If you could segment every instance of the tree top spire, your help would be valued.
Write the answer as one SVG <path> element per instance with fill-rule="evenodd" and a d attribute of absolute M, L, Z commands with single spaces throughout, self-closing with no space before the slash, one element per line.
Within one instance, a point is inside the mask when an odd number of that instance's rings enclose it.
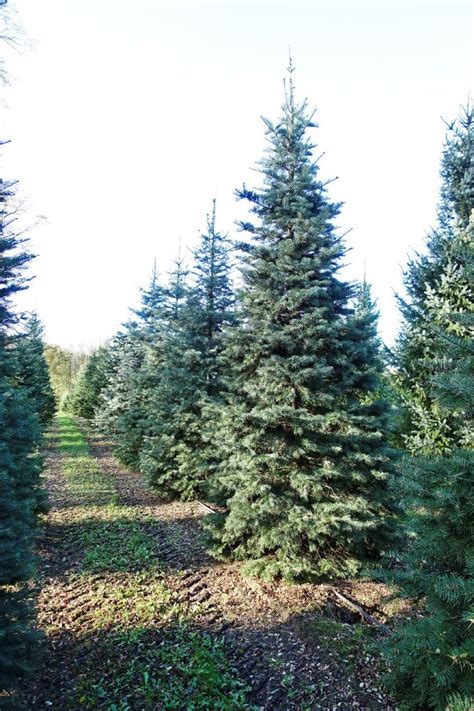
<path fill-rule="evenodd" d="M 293 77 L 294 67 L 291 52 L 291 48 L 290 45 L 288 49 L 289 53 L 289 63 L 287 69 L 288 76 L 288 80 L 285 79 L 284 82 L 285 96 L 287 103 L 291 110 L 295 109 L 294 108 L 294 88 Z"/>

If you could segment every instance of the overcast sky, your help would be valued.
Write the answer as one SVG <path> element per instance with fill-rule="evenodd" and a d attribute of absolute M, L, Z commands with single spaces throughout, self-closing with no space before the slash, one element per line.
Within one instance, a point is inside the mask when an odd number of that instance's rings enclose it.
<path fill-rule="evenodd" d="M 330 198 L 345 202 L 338 224 L 349 232 L 346 277 L 358 279 L 365 271 L 380 305 L 382 336 L 390 343 L 398 325 L 393 291 L 400 289 L 402 269 L 409 253 L 422 248 L 424 237 L 435 219 L 439 161 L 445 128 L 441 117 L 451 121 L 468 98 L 472 69 L 472 16 L 469 2 L 383 2 L 225 2 L 163 2 L 156 0 L 11 0 L 34 46 L 20 54 L 7 53 L 12 85 L 3 91 L 2 135 L 13 141 L 2 150 L 3 176 L 17 178 L 29 221 L 42 214 L 47 218 L 32 231 L 35 280 L 20 300 L 21 308 L 36 309 L 45 323 L 47 341 L 68 346 L 97 344 L 113 334 L 137 300 L 140 286 L 147 284 L 155 256 L 160 270 L 166 274 L 181 237 L 184 245 L 193 246 L 215 196 L 219 229 L 236 235 L 234 222 L 241 212 L 232 193 L 243 182 L 254 186 L 259 176 L 252 170 L 264 147 L 264 125 L 259 116 L 278 117 L 289 46 L 293 57 L 297 97 L 316 107 L 319 127 L 312 132 L 323 178 L 339 177 L 330 187 Z"/>

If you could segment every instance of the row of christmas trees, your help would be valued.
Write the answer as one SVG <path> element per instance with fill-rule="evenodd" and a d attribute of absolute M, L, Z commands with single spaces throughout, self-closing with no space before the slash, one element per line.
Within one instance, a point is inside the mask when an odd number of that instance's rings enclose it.
<path fill-rule="evenodd" d="M 41 325 L 35 315 L 25 318 L 13 312 L 12 299 L 16 293 L 25 287 L 27 280 L 22 273 L 31 258 L 24 245 L 24 238 L 15 232 L 16 212 L 12 199 L 13 185 L 0 180 L 0 704 L 9 702 L 8 697 L 3 697 L 1 691 L 10 688 L 18 676 L 22 675 L 30 662 L 32 646 L 35 634 L 32 630 L 33 607 L 27 582 L 34 572 L 33 546 L 38 524 L 38 514 L 46 510 L 46 497 L 41 485 L 42 460 L 40 454 L 43 432 L 55 413 L 55 403 L 43 350 Z"/>
<path fill-rule="evenodd" d="M 207 523 L 213 555 L 245 561 L 245 570 L 270 578 L 277 576 L 292 580 L 350 575 L 392 550 L 397 564 L 377 575 L 398 584 L 401 593 L 424 601 L 427 615 L 400 628 L 385 648 L 392 667 L 391 679 L 400 699 L 410 706 L 468 709 L 472 701 L 474 652 L 470 628 L 472 617 L 474 549 L 472 483 L 472 356 L 473 118 L 470 108 L 449 129 L 442 160 L 442 187 L 437 226 L 429 236 L 426 253 L 411 260 L 406 273 L 407 301 L 401 301 L 404 324 L 388 368 L 377 334 L 377 315 L 367 284 L 351 285 L 338 275 L 346 249 L 333 223 L 341 206 L 330 201 L 314 160 L 309 133 L 314 124 L 306 104 L 295 104 L 291 68 L 281 117 L 276 124 L 266 120 L 268 147 L 259 165 L 262 187 L 237 191 L 250 205 L 255 220 L 239 224 L 246 238 L 237 244 L 241 279 L 236 294 L 231 285 L 233 254 L 229 240 L 216 230 L 214 208 L 188 271 L 180 256 L 166 286 L 154 275 L 140 308 L 110 344 L 92 355 L 67 403 L 73 412 L 91 418 L 116 441 L 116 455 L 126 464 L 140 469 L 164 499 L 204 497 L 220 510 Z"/>

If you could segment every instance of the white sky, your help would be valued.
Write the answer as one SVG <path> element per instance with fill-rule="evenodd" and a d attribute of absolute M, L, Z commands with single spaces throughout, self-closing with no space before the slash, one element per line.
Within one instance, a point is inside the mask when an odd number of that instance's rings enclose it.
<path fill-rule="evenodd" d="M 20 193 L 32 222 L 39 213 L 48 219 L 30 233 L 38 258 L 33 262 L 34 282 L 20 299 L 20 307 L 39 310 L 49 342 L 75 346 L 98 343 L 113 334 L 137 300 L 139 288 L 147 284 L 155 255 L 161 272 L 166 272 L 180 240 L 192 246 L 216 195 L 219 229 L 236 235 L 234 222 L 241 212 L 232 192 L 245 181 L 250 186 L 259 178 L 252 170 L 265 145 L 261 116 L 278 117 L 289 44 L 293 55 L 297 95 L 316 107 L 319 127 L 312 135 L 322 153 L 321 178 L 340 177 L 330 188 L 330 197 L 345 203 L 339 223 L 344 230 L 350 227 L 347 277 L 361 278 L 365 269 L 382 313 L 381 334 L 390 343 L 397 327 L 397 311 L 392 291 L 400 289 L 401 271 L 410 250 L 422 248 L 424 235 L 433 223 L 437 198 L 439 158 L 445 129 L 441 116 L 451 121 L 468 97 L 472 67 L 470 2 L 338 2 L 165 2 L 150 0 L 11 0 L 34 46 L 20 55 L 7 54 L 12 88 L 2 90 L 6 105 L 1 108 L 2 136 L 13 139 L 2 154 L 4 177 L 20 179 Z"/>

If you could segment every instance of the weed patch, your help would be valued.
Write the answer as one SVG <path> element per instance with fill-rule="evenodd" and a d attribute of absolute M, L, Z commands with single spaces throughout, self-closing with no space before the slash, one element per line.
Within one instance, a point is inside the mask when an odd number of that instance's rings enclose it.
<path fill-rule="evenodd" d="M 130 711 L 136 708 L 148 710 L 159 708 L 168 709 L 212 709 L 230 711 L 249 708 L 245 701 L 245 690 L 230 666 L 221 643 L 204 634 L 191 631 L 185 626 L 179 625 L 168 629 L 160 636 L 139 628 L 116 634 L 112 634 L 104 645 L 101 656 L 105 661 L 114 658 L 113 663 L 106 661 L 97 673 L 81 679 L 77 686 L 75 702 L 86 708 L 105 708 L 111 711 Z"/>

